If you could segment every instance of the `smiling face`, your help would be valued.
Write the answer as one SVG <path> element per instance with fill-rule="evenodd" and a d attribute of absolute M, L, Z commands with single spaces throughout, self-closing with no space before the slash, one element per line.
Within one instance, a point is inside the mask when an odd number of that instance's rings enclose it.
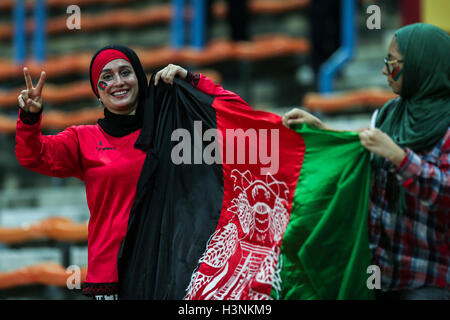
<path fill-rule="evenodd" d="M 396 71 L 403 69 L 403 61 L 396 62 L 396 60 L 403 60 L 403 56 L 399 50 L 397 40 L 395 36 L 394 36 L 390 43 L 388 50 L 388 56 L 387 56 L 389 63 L 389 71 L 385 64 L 382 70 L 382 72 L 387 78 L 388 83 L 394 93 L 399 94 L 401 93 L 403 75 L 400 75 L 396 80 L 395 77 Z"/>
<path fill-rule="evenodd" d="M 100 99 L 105 107 L 112 113 L 121 114 L 134 114 L 138 104 L 138 80 L 131 64 L 127 61 L 123 59 L 117 59 L 111 61 L 104 66 L 98 79 L 97 87 Z"/>

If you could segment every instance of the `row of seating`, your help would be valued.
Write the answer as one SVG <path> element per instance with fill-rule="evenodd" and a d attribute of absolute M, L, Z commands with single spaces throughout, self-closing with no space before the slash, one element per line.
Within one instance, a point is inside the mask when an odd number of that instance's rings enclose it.
<path fill-rule="evenodd" d="M 65 269 L 65 268 L 58 263 L 52 262 L 44 262 L 10 271 L 0 272 L 0 289 L 5 289 L 28 285 L 39 284 L 63 287 L 67 286 L 68 279 L 73 284 L 69 278 L 73 274 Z M 82 267 L 80 271 L 79 279 L 81 284 L 86 279 L 87 267 Z"/>
<path fill-rule="evenodd" d="M 46 83 L 43 92 L 43 101 L 48 104 L 61 104 L 76 101 L 86 100 L 95 98 L 89 81 L 88 79 L 83 81 L 75 82 L 63 85 L 58 85 Z M 0 108 L 13 108 L 17 107 L 17 99 L 19 92 L 25 88 L 25 82 L 22 87 L 5 91 L 0 90 Z M 211 69 L 197 70 L 211 79 L 214 83 L 221 83 L 222 79 L 221 75 L 216 71 Z M 147 79 L 150 79 L 149 75 Z"/>
<path fill-rule="evenodd" d="M 180 50 L 176 50 L 168 46 L 153 49 L 134 48 L 139 56 L 144 68 L 147 70 L 166 65 L 170 63 L 177 63 L 183 65 L 193 65 L 202 66 L 224 61 L 233 60 L 249 60 L 254 61 L 292 54 L 307 54 L 310 49 L 309 42 L 302 38 L 288 36 L 274 34 L 276 35 L 264 35 L 255 37 L 253 41 L 235 43 L 226 39 L 214 40 L 203 50 L 199 51 L 192 48 L 187 48 Z M 31 75 L 38 78 L 42 69 L 46 70 L 47 74 L 47 78 L 62 76 L 70 74 L 87 74 L 92 56 L 94 52 L 84 52 L 86 53 L 69 54 L 57 57 L 50 57 L 42 66 L 31 60 L 24 63 L 30 68 Z M 0 61 L 0 81 L 23 76 L 22 66 L 12 64 L 10 60 L 4 59 Z"/>
<path fill-rule="evenodd" d="M 375 88 L 354 90 L 343 93 L 338 93 L 326 95 L 318 93 L 307 93 L 304 98 L 302 105 L 309 110 L 318 112 L 329 113 L 344 111 L 357 107 L 374 107 L 378 108 L 384 104 L 389 100 L 398 96 L 391 91 Z"/>
<path fill-rule="evenodd" d="M 87 241 L 88 233 L 88 223 L 74 223 L 71 219 L 64 217 L 50 217 L 34 223 L 17 227 L 0 227 L 0 243 L 11 245 L 18 244 L 41 239 L 48 239 L 74 242 Z"/>
<path fill-rule="evenodd" d="M 295 9 L 302 9 L 308 6 L 308 5 L 311 0 L 250 0 L 249 5 L 251 10 L 256 10 L 256 12 L 271 13 L 271 14 L 276 13 L 284 12 Z M 75 4 L 81 7 L 91 5 L 97 5 L 101 4 L 105 5 L 118 5 L 129 4 L 133 2 L 143 1 L 141 0 L 77 0 L 74 4 L 74 0 L 46 0 L 46 4 L 48 8 L 66 8 L 71 5 Z M 3 0 L 0 4 L 0 10 L 13 10 L 16 0 Z M 218 2 L 214 10 L 218 10 L 222 12 L 226 10 L 223 2 Z M 26 4 L 27 9 L 34 7 L 34 1 L 27 1 Z"/>
<path fill-rule="evenodd" d="M 52 110 L 46 111 L 45 116 L 42 121 L 42 129 L 45 131 L 53 130 L 60 131 L 72 125 L 91 124 L 96 123 L 98 119 L 103 118 L 103 108 L 95 107 L 90 107 L 68 112 Z M 16 123 L 17 119 L 12 117 L 0 115 L 0 133 L 11 135 L 16 133 Z"/>
<path fill-rule="evenodd" d="M 306 95 L 301 105 L 310 111 L 328 113 L 334 113 L 347 110 L 358 107 L 371 107 L 378 108 L 397 95 L 388 90 L 383 90 L 375 89 L 368 89 L 352 91 L 345 93 L 340 93 L 329 95 L 323 95 L 315 93 L 310 93 Z M 93 107 L 71 112 L 53 111 L 48 111 L 42 121 L 42 128 L 45 130 L 61 130 L 71 125 L 82 124 L 88 124 L 95 123 L 99 118 L 103 117 L 102 109 Z M 4 116 L 0 116 L 0 133 L 11 134 L 15 134 L 16 119 Z"/>
<path fill-rule="evenodd" d="M 78 6 L 97 5 L 101 4 L 114 5 L 118 5 L 127 4 L 131 2 L 136 2 L 142 0 L 77 0 L 76 3 Z M 46 4 L 48 8 L 62 8 L 67 7 L 74 4 L 74 0 L 46 0 Z M 0 3 L 0 10 L 13 10 L 16 0 L 2 0 Z M 26 7 L 29 9 L 34 7 L 35 0 L 26 0 Z"/>
<path fill-rule="evenodd" d="M 172 9 L 170 4 L 162 4 L 149 7 L 142 10 L 128 10 L 124 9 L 110 10 L 106 12 L 98 14 L 83 14 L 81 22 L 83 32 L 94 32 L 100 30 L 104 30 L 113 27 L 117 27 L 132 28 L 149 26 L 154 24 L 161 23 L 169 24 L 172 14 Z M 252 14 L 276 14 L 288 12 L 304 9 L 308 4 L 310 0 L 252 0 L 249 4 L 249 9 Z M 58 16 L 47 21 L 47 35 L 54 35 L 68 31 L 66 23 L 68 15 Z M 14 35 L 14 26 L 10 23 L 0 25 L 0 40 L 8 40 Z M 225 17 L 227 12 L 227 8 L 224 2 L 218 2 L 213 5 L 213 14 L 215 18 L 221 19 Z M 34 20 L 28 20 L 26 26 L 26 32 L 31 33 L 34 29 Z"/>
<path fill-rule="evenodd" d="M 381 105 L 390 99 L 395 98 L 396 94 L 392 93 L 391 91 L 374 88 L 370 88 L 329 95 L 323 95 L 316 93 L 309 93 L 305 95 L 302 105 L 312 111 L 327 112 L 333 112 L 342 111 L 343 109 L 361 106 L 377 106 Z M 92 89 L 88 80 L 76 83 L 58 86 L 56 85 L 46 85 L 43 95 L 44 101 L 52 104 L 56 104 L 79 100 L 89 99 L 93 97 Z M 0 107 L 17 107 L 17 98 L 20 88 L 6 92 L 0 92 Z M 199 71 L 216 83 L 220 83 L 220 75 L 212 71 L 208 73 Z"/>

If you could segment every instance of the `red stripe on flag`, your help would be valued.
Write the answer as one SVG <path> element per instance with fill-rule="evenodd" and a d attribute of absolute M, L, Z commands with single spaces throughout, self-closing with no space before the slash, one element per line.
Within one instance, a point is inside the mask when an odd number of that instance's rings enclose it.
<path fill-rule="evenodd" d="M 200 261 L 199 267 L 193 275 L 186 299 L 262 299 L 269 298 L 280 250 L 281 241 L 289 221 L 293 198 L 305 152 L 305 143 L 300 135 L 284 127 L 281 123 L 281 117 L 270 113 L 247 110 L 230 106 L 225 102 L 217 100 L 212 104 L 216 111 L 224 181 L 224 195 L 221 215 L 215 233 L 211 236 L 206 250 Z"/>

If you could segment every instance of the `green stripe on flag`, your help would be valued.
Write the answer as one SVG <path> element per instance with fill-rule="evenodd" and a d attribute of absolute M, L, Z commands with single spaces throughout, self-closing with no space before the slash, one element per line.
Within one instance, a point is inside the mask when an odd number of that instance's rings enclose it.
<path fill-rule="evenodd" d="M 366 283 L 369 276 L 367 269 L 370 263 L 367 220 L 369 200 L 370 176 L 370 153 L 360 144 L 358 133 L 326 131 L 303 125 L 297 131 L 305 141 L 305 154 L 295 193 L 292 211 L 287 229 L 282 240 L 280 256 L 276 274 L 272 289 L 272 298 L 281 299 L 373 299 L 374 295 L 373 291 L 368 289 Z"/>

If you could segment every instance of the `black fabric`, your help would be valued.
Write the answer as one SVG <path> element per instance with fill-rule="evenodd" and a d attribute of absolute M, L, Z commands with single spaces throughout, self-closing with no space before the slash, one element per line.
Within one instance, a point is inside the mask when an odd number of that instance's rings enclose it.
<path fill-rule="evenodd" d="M 33 125 L 39 122 L 43 110 L 43 106 L 39 111 L 40 112 L 32 112 L 26 111 L 23 109 L 19 107 L 20 109 L 19 117 L 22 122 L 28 125 Z"/>
<path fill-rule="evenodd" d="M 107 49 L 115 49 L 125 54 L 129 60 L 137 77 L 139 90 L 138 97 L 138 106 L 135 115 L 131 116 L 131 119 L 119 119 L 113 116 L 107 117 L 107 113 L 111 113 L 105 107 L 105 118 L 99 119 L 98 123 L 108 134 L 119 137 L 124 136 L 142 127 L 144 109 L 145 102 L 148 96 L 148 88 L 146 75 L 138 56 L 132 49 L 125 46 L 113 44 L 102 48 L 95 53 L 90 64 L 90 74 L 95 57 L 101 52 Z M 92 83 L 92 78 L 90 78 L 91 87 L 94 93 L 96 84 Z"/>
<path fill-rule="evenodd" d="M 105 118 L 99 119 L 98 123 L 105 132 L 110 135 L 116 137 L 121 137 L 129 134 L 141 128 L 142 126 L 142 119 L 134 115 L 121 115 L 110 112 L 109 110 L 105 108 L 104 111 Z"/>
<path fill-rule="evenodd" d="M 175 79 L 172 87 L 161 82 L 155 88 L 152 77 L 149 89 L 151 98 L 145 108 L 143 127 L 135 146 L 148 152 L 146 157 L 138 184 L 135 202 L 129 216 L 128 229 L 118 254 L 119 299 L 182 299 L 185 295 L 192 275 L 197 267 L 198 261 L 205 249 L 210 235 L 214 234 L 220 214 L 223 198 L 223 178 L 221 165 L 191 164 L 174 165 L 171 158 L 171 150 L 179 141 L 171 141 L 172 132 L 176 129 L 185 128 L 194 137 L 194 121 L 198 120 L 202 121 L 202 131 L 217 127 L 215 109 L 211 106 L 213 98 L 198 91 L 186 81 Z M 194 152 L 193 138 L 191 140 L 192 152 Z"/>

